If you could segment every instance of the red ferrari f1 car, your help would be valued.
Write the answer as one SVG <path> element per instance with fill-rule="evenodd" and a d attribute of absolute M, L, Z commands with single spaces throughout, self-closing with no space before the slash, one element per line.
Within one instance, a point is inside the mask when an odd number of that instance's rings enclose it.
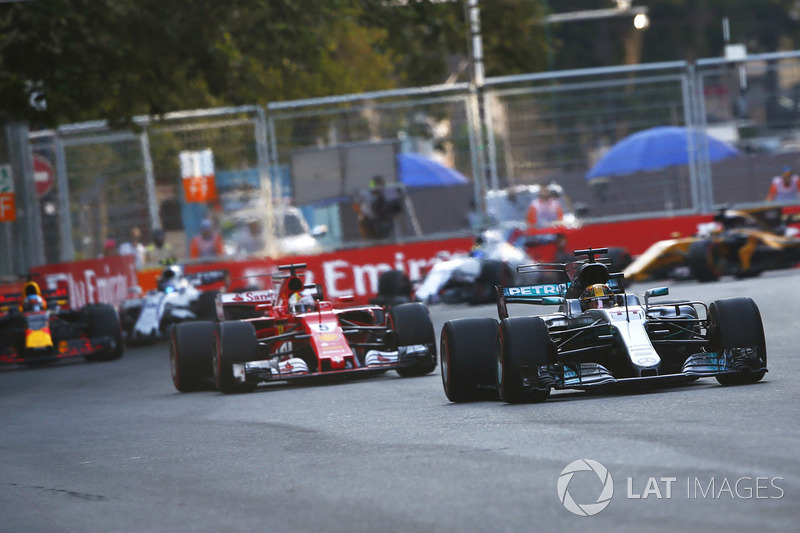
<path fill-rule="evenodd" d="M 67 290 L 61 289 L 42 291 L 36 282 L 28 281 L 24 285 L 21 293 L 6 294 L 0 295 L 0 363 L 11 364 L 38 364 L 81 355 L 87 360 L 106 361 L 120 358 L 124 351 L 121 326 L 116 309 L 109 304 L 90 304 L 79 310 L 68 309 Z"/>
<path fill-rule="evenodd" d="M 305 285 L 300 276 L 306 264 L 291 264 L 278 267 L 280 272 L 272 275 L 274 289 L 222 294 L 216 300 L 219 322 L 201 321 L 178 324 L 171 332 L 170 351 L 171 372 L 174 385 L 179 392 L 202 390 L 212 380 L 219 391 L 226 394 L 252 391 L 260 382 L 304 380 L 382 372 L 393 368 L 402 377 L 419 376 L 431 373 L 437 365 L 435 335 L 428 310 L 422 303 L 408 303 L 387 308 L 376 305 L 346 307 L 324 299 L 318 285 Z"/>

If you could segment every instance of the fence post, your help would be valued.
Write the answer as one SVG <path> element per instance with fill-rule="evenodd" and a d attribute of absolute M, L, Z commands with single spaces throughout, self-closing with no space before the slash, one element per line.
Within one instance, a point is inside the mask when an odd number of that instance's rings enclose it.
<path fill-rule="evenodd" d="M 698 180 L 697 165 L 694 150 L 694 88 L 695 69 L 694 65 L 689 64 L 686 69 L 686 73 L 682 81 L 682 94 L 683 100 L 684 120 L 689 134 L 687 140 L 688 144 L 687 147 L 689 154 L 689 173 L 691 201 L 693 211 L 701 213 L 700 190 L 700 185 Z"/>
<path fill-rule="evenodd" d="M 710 213 L 713 209 L 713 183 L 710 164 L 710 150 L 708 142 L 707 131 L 708 127 L 707 123 L 705 101 L 705 90 L 704 92 L 705 81 L 702 75 L 695 69 L 694 74 L 696 80 L 695 84 L 696 112 L 696 127 L 704 134 L 699 136 L 700 149 L 698 152 L 698 172 L 700 177 L 701 195 L 701 209 L 703 213 Z"/>
<path fill-rule="evenodd" d="M 0 253 L 0 275 L 13 275 L 15 270 L 13 264 L 13 254 L 9 252 L 13 249 L 13 230 L 12 223 L 8 222 L 0 223 L 0 249 L 8 252 L 4 253 Z M 0 130 L 0 164 L 10 164 L 10 158 L 8 154 L 9 146 L 7 135 L 7 129 L 4 121 Z"/>
<path fill-rule="evenodd" d="M 487 154 L 486 155 L 489 167 L 488 169 L 489 181 L 488 187 L 495 190 L 500 189 L 497 166 L 497 149 L 493 118 L 493 110 L 491 105 L 490 92 L 483 90 L 484 123 L 486 128 L 485 136 L 486 135 Z"/>
<path fill-rule="evenodd" d="M 145 128 L 139 137 L 143 163 L 145 174 L 145 180 L 151 229 L 162 228 L 158 206 L 155 184 L 154 169 L 150 150 L 149 135 Z"/>
<path fill-rule="evenodd" d="M 59 132 L 57 130 L 54 134 L 54 144 L 57 190 L 57 196 L 59 220 L 59 231 L 60 239 L 61 261 L 66 262 L 73 261 L 75 256 L 74 244 L 72 234 L 72 227 L 70 197 L 69 186 L 66 165 L 66 158 L 64 142 Z"/>
<path fill-rule="evenodd" d="M 22 272 L 28 271 L 31 267 L 45 264 L 44 251 L 44 246 L 39 202 L 34 183 L 33 155 L 29 140 L 29 129 L 27 123 L 17 122 L 9 122 L 6 128 L 6 134 L 9 145 L 9 154 L 14 174 L 14 180 L 16 195 L 18 202 L 18 230 L 16 234 L 16 248 L 19 253 L 17 261 L 17 268 Z"/>
<path fill-rule="evenodd" d="M 277 257 L 278 251 L 276 244 L 277 238 L 276 233 L 274 211 L 274 196 L 271 178 L 270 149 L 269 141 L 272 140 L 274 147 L 275 141 L 268 133 L 266 114 L 263 108 L 259 106 L 256 110 L 255 131 L 257 158 L 260 188 L 260 197 L 265 209 L 263 233 L 267 238 L 266 252 L 268 256 Z"/>
<path fill-rule="evenodd" d="M 473 168 L 473 180 L 475 187 L 476 212 L 481 220 L 481 225 L 487 225 L 488 217 L 486 202 L 488 166 L 488 143 L 486 137 L 487 133 L 484 129 L 486 125 L 485 115 L 483 50 L 478 0 L 470 0 L 464 4 L 470 35 L 469 43 L 471 74 L 471 80 L 469 90 L 469 99 L 472 112 L 468 114 L 470 118 L 470 126 L 474 132 L 475 146 L 477 150 L 477 156 L 472 160 L 478 164 L 478 169 Z"/>

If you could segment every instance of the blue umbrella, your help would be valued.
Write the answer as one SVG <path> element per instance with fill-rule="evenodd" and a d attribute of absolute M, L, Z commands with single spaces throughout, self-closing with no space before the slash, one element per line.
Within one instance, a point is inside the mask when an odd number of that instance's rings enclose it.
<path fill-rule="evenodd" d="M 686 127 L 665 126 L 652 128 L 635 133 L 616 143 L 592 168 L 586 175 L 587 180 L 604 176 L 625 175 L 643 171 L 656 170 L 678 165 L 685 165 L 689 163 L 688 142 L 690 133 Z M 708 146 L 709 161 L 715 161 L 739 155 L 739 151 L 731 145 L 700 132 L 694 131 L 694 145 L 697 150 L 700 140 L 705 140 Z"/>
<path fill-rule="evenodd" d="M 467 183 L 468 179 L 458 171 L 417 153 L 402 153 L 397 156 L 399 176 L 401 182 L 407 187 L 449 186 Z"/>

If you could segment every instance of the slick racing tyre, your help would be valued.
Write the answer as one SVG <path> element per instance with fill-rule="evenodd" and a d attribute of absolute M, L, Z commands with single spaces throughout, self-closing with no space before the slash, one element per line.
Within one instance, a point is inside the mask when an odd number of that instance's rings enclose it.
<path fill-rule="evenodd" d="M 196 312 L 198 319 L 206 321 L 217 321 L 216 298 L 218 291 L 208 291 L 200 294 L 197 300 L 197 312 Z"/>
<path fill-rule="evenodd" d="M 87 356 L 85 360 L 96 361 L 109 361 L 121 358 L 124 352 L 123 332 L 117 311 L 112 305 L 106 304 L 91 304 L 84 308 L 88 322 L 89 328 L 89 337 L 101 337 L 105 336 L 109 337 L 112 341 L 113 346 L 103 352 Z"/>
<path fill-rule="evenodd" d="M 507 403 L 540 402 L 546 400 L 550 393 L 550 386 L 540 386 L 537 368 L 550 364 L 554 359 L 554 348 L 546 325 L 543 320 L 537 317 L 513 317 L 504 319 L 500 324 L 496 352 L 496 361 L 497 388 L 501 399 Z"/>
<path fill-rule="evenodd" d="M 497 391 L 494 380 L 495 368 L 495 354 L 497 334 L 497 321 L 492 318 L 466 318 L 447 321 L 442 329 L 440 350 L 442 381 L 445 394 L 451 402 L 465 402 L 481 400 L 497 400 Z"/>
<path fill-rule="evenodd" d="M 176 389 L 181 392 L 191 392 L 208 388 L 213 374 L 212 364 L 214 341 L 214 323 L 209 321 L 200 321 L 177 324 L 170 332 L 170 365 L 173 383 Z"/>
<path fill-rule="evenodd" d="M 397 373 L 402 377 L 414 377 L 429 374 L 436 368 L 436 345 L 435 334 L 428 310 L 423 303 L 415 302 L 403 304 L 389 308 L 389 321 L 391 325 L 394 338 L 393 347 L 398 349 L 403 346 L 410 346 L 423 345 L 427 347 L 430 355 L 430 360 L 422 359 L 412 366 L 396 368 Z"/>
<path fill-rule="evenodd" d="M 257 360 L 257 337 L 253 326 L 248 322 L 220 322 L 215 329 L 214 349 L 212 355 L 212 364 L 215 384 L 218 390 L 225 394 L 231 394 L 251 391 L 256 387 L 255 383 L 243 382 L 233 374 L 233 367 L 235 363 L 242 364 L 248 361 Z"/>
<path fill-rule="evenodd" d="M 729 385 L 748 384 L 758 382 L 764 377 L 767 364 L 767 354 L 763 326 L 759 309 L 752 299 L 744 297 L 739 297 L 714 301 L 709 305 L 708 318 L 710 323 L 709 332 L 709 341 L 712 351 L 719 352 L 731 348 L 755 348 L 758 360 L 751 361 L 738 373 L 727 373 L 716 376 L 717 381 L 723 385 Z"/>
<path fill-rule="evenodd" d="M 709 239 L 704 239 L 691 244 L 688 251 L 688 265 L 692 278 L 702 282 L 709 282 L 716 281 L 724 274 L 724 270 L 722 252 L 720 245 Z"/>
<path fill-rule="evenodd" d="M 411 282 L 405 272 L 398 270 L 390 270 L 380 274 L 378 281 L 378 292 L 377 297 L 372 299 L 370 303 L 381 305 L 392 306 L 410 302 L 413 300 L 413 287 Z"/>
<path fill-rule="evenodd" d="M 467 303 L 471 305 L 476 305 L 486 303 L 492 303 L 496 301 L 495 285 L 506 286 L 513 277 L 513 273 L 510 267 L 502 261 L 496 260 L 486 260 L 481 263 L 481 271 L 474 283 Z"/>

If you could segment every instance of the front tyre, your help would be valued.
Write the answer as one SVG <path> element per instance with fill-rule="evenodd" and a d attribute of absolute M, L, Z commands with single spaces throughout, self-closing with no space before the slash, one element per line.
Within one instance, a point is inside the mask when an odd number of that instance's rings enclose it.
<path fill-rule="evenodd" d="M 436 367 L 436 340 L 430 315 L 425 305 L 418 302 L 414 302 L 391 307 L 389 311 L 389 321 L 392 327 L 394 348 L 399 350 L 403 347 L 424 346 L 428 355 L 420 357 L 408 366 L 397 368 L 396 372 L 402 377 L 414 377 L 421 376 L 431 373 Z"/>
<path fill-rule="evenodd" d="M 181 392 L 190 392 L 205 389 L 210 385 L 210 380 L 213 375 L 212 365 L 214 345 L 214 323 L 209 321 L 200 321 L 177 324 L 170 332 L 170 366 L 173 383 L 176 389 Z"/>
<path fill-rule="evenodd" d="M 111 341 L 111 346 L 102 352 L 85 357 L 87 360 L 96 361 L 109 361 L 121 358 L 124 352 L 124 346 L 123 333 L 118 313 L 116 309 L 111 305 L 107 304 L 92 304 L 84 307 L 89 325 L 89 337 L 108 337 Z"/>
<path fill-rule="evenodd" d="M 721 374 L 716 376 L 717 381 L 723 385 L 751 384 L 760 381 L 765 375 L 767 363 L 767 353 L 763 325 L 759 309 L 752 299 L 744 297 L 739 297 L 714 301 L 710 304 L 708 312 L 709 326 L 709 342 L 711 350 L 721 354 L 725 349 L 742 348 L 751 348 L 755 350 L 755 355 L 745 360 L 733 360 L 734 366 L 740 371 Z"/>
<path fill-rule="evenodd" d="M 248 361 L 257 360 L 257 339 L 254 327 L 248 322 L 219 322 L 215 329 L 215 339 L 212 357 L 214 379 L 217 389 L 224 394 L 232 394 L 252 391 L 256 387 L 255 383 L 244 382 L 234 374 L 233 364 L 243 364 Z"/>
<path fill-rule="evenodd" d="M 548 365 L 553 361 L 555 350 L 546 325 L 543 320 L 537 317 L 513 317 L 504 319 L 500 324 L 496 353 L 496 361 L 497 389 L 502 400 L 508 403 L 541 402 L 547 399 L 550 393 L 550 386 L 539 382 L 539 367 Z"/>
<path fill-rule="evenodd" d="M 495 367 L 494 353 L 497 335 L 497 321 L 491 318 L 466 318 L 447 321 L 444 325 L 441 334 L 441 346 L 440 350 L 442 379 L 445 394 L 451 402 L 465 402 L 481 400 L 497 400 L 497 392 L 494 381 Z"/>

